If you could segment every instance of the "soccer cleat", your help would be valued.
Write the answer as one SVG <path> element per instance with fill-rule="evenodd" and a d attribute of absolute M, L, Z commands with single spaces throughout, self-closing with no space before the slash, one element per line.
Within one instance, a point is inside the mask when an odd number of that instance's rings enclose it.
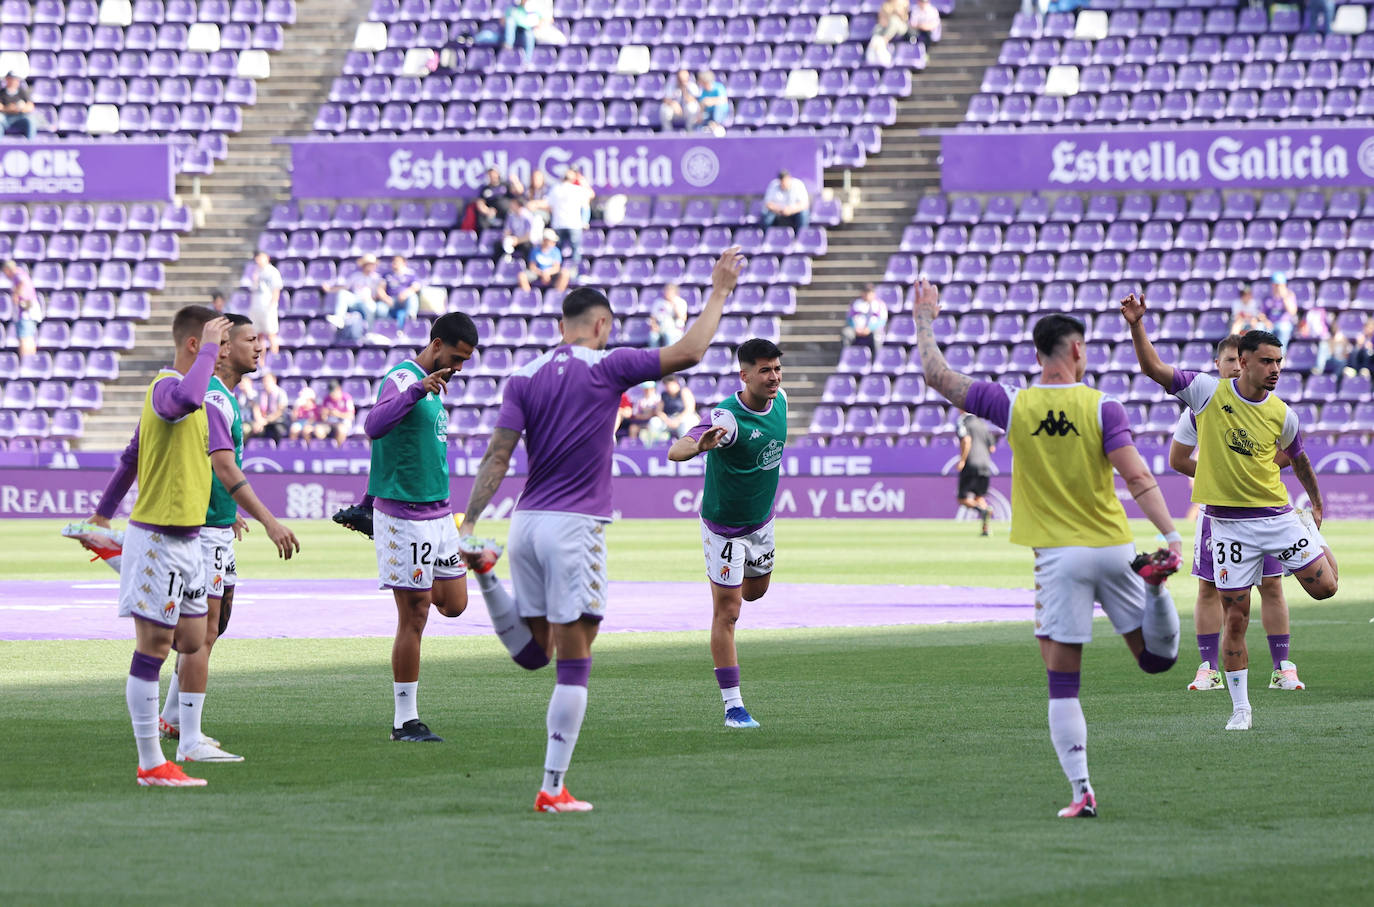
<path fill-rule="evenodd" d="M 1269 689 L 1296 690 L 1305 690 L 1305 684 L 1298 678 L 1296 666 L 1293 662 L 1283 659 L 1280 663 L 1280 668 L 1272 673 L 1269 685 Z"/>
<path fill-rule="evenodd" d="M 417 719 L 412 719 L 403 723 L 401 727 L 392 729 L 390 740 L 394 741 L 411 742 L 444 742 L 442 738 L 433 733 L 424 723 Z"/>
<path fill-rule="evenodd" d="M 757 728 L 761 726 L 743 706 L 735 706 L 726 710 L 724 725 L 728 728 Z"/>
<path fill-rule="evenodd" d="M 137 769 L 137 785 L 142 786 L 191 787 L 206 786 L 207 780 L 187 776 L 180 767 L 169 760 L 152 769 Z"/>
<path fill-rule="evenodd" d="M 1224 684 L 1221 672 L 1213 668 L 1210 662 L 1203 662 L 1199 667 L 1194 678 L 1186 688 L 1191 691 L 1202 691 L 1222 688 Z"/>
<path fill-rule="evenodd" d="M 544 813 L 583 812 L 593 811 L 593 805 L 589 802 L 577 800 L 566 787 L 557 795 L 551 795 L 541 790 L 537 796 L 534 805 L 534 811 Z"/>
<path fill-rule="evenodd" d="M 1067 818 L 1097 818 L 1097 807 L 1094 793 L 1089 789 L 1077 800 L 1070 805 L 1058 811 L 1058 817 Z"/>
<path fill-rule="evenodd" d="M 333 521 L 347 528 L 365 534 L 369 539 L 373 538 L 373 519 L 374 513 L 373 508 L 360 505 L 353 505 L 336 512 L 333 516 Z"/>
<path fill-rule="evenodd" d="M 164 718 L 159 717 L 159 731 L 161 739 L 166 740 L 179 741 L 180 737 L 179 726 L 166 722 Z M 202 734 L 201 740 L 206 742 L 215 747 L 221 747 L 220 741 L 208 735 Z"/>
<path fill-rule="evenodd" d="M 217 743 L 212 743 L 203 736 L 192 748 L 189 752 L 184 752 L 179 745 L 176 754 L 176 762 L 211 762 L 228 763 L 245 761 L 242 756 L 229 753 L 221 749 Z"/>
<path fill-rule="evenodd" d="M 1250 708 L 1236 708 L 1225 727 L 1226 730 L 1249 730 L 1252 726 L 1252 713 Z"/>
<path fill-rule="evenodd" d="M 68 523 L 59 533 L 64 537 L 75 539 L 94 556 L 91 561 L 103 560 L 118 572 L 124 537 L 123 531 L 110 529 L 83 521 Z"/>
<path fill-rule="evenodd" d="M 1132 569 L 1144 578 L 1147 583 L 1158 586 L 1179 569 L 1181 562 L 1180 556 L 1168 548 L 1164 548 L 1151 553 L 1139 553 L 1131 564 Z"/>
<path fill-rule="evenodd" d="M 459 554 L 472 572 L 485 575 L 493 569 L 504 551 L 504 547 L 493 540 L 480 538 L 473 536 L 464 536 L 459 543 Z"/>

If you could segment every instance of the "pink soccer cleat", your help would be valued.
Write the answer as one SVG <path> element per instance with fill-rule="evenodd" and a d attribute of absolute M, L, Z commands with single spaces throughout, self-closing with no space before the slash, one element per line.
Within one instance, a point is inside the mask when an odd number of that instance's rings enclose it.
<path fill-rule="evenodd" d="M 1069 806 L 1058 811 L 1058 817 L 1067 818 L 1097 818 L 1097 809 L 1094 792 L 1089 790 L 1084 792 L 1083 796 Z"/>

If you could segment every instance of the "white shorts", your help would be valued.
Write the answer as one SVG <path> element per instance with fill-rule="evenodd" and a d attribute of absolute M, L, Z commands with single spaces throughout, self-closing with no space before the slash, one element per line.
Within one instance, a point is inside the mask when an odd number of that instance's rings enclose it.
<path fill-rule="evenodd" d="M 510 560 L 514 595 L 521 618 L 540 617 L 557 624 L 570 624 L 584 618 L 600 621 L 605 615 L 608 586 L 606 559 L 605 521 L 588 515 L 547 511 L 516 511 L 512 518 L 509 539 Z"/>
<path fill-rule="evenodd" d="M 277 334 L 279 327 L 278 306 L 266 306 L 250 305 L 248 316 L 256 327 L 266 334 Z"/>
<path fill-rule="evenodd" d="M 183 617 L 200 617 L 208 613 L 201 540 L 197 537 L 167 535 L 130 524 L 125 531 L 120 574 L 119 617 L 134 617 L 171 628 Z"/>
<path fill-rule="evenodd" d="M 1266 555 L 1274 556 L 1290 574 L 1298 572 L 1324 554 L 1320 537 L 1315 537 L 1304 525 L 1294 511 L 1281 515 L 1256 519 L 1232 520 L 1212 517 L 1212 555 L 1217 588 L 1227 590 L 1245 589 L 1260 584 L 1262 579 L 1262 566 Z"/>
<path fill-rule="evenodd" d="M 202 528 L 200 536 L 205 571 L 207 595 L 214 598 L 223 598 L 224 590 L 234 588 L 237 583 L 236 565 L 234 545 L 235 539 L 232 527 L 211 527 L 207 526 Z"/>
<path fill-rule="evenodd" d="M 1100 603 L 1117 633 L 1122 634 L 1141 628 L 1145 601 L 1145 583 L 1130 567 L 1135 554 L 1134 544 L 1128 544 L 1106 547 L 1067 546 L 1035 549 L 1035 636 L 1063 643 L 1088 643 L 1092 637 L 1093 604 Z"/>
<path fill-rule="evenodd" d="M 706 564 L 707 578 L 716 585 L 734 588 L 740 587 L 745 577 L 756 577 L 770 574 L 774 566 L 775 545 L 774 536 L 774 520 L 769 520 L 766 524 L 750 534 L 736 537 L 726 537 L 715 533 L 703 522 L 700 528 Z"/>
<path fill-rule="evenodd" d="M 467 568 L 459 556 L 459 537 L 452 516 L 423 520 L 407 520 L 394 517 L 377 510 L 374 514 L 374 539 L 379 575 L 379 589 L 431 589 L 435 581 L 466 577 Z"/>

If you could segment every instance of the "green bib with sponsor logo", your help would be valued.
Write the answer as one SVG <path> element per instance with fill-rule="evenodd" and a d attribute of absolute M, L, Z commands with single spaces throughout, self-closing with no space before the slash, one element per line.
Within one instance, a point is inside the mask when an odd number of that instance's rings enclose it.
<path fill-rule="evenodd" d="M 240 407 L 235 396 L 216 375 L 211 378 L 205 398 L 205 406 L 215 408 L 223 413 L 230 426 L 236 465 L 242 467 L 244 439 Z M 212 488 L 205 523 L 208 527 L 225 527 L 233 525 L 237 517 L 237 504 L 221 481 L 212 473 Z"/>
<path fill-rule="evenodd" d="M 375 497 L 413 503 L 424 503 L 445 500 L 450 496 L 447 456 L 447 412 L 438 394 L 430 393 L 422 397 L 410 410 L 398 425 L 385 435 L 372 441 L 368 491 Z M 402 392 L 427 376 L 417 363 L 407 360 L 390 369 L 378 392 L 378 397 L 396 372 L 406 372 L 399 382 Z"/>
<path fill-rule="evenodd" d="M 740 527 L 757 525 L 767 521 L 772 510 L 778 486 L 780 467 L 787 431 L 787 401 L 785 392 L 780 391 L 766 411 L 755 412 L 742 403 L 737 393 L 713 407 L 712 420 L 718 412 L 732 418 L 736 426 L 733 439 L 727 434 L 723 444 L 708 452 L 705 473 L 705 486 L 701 514 L 704 519 L 721 526 Z"/>

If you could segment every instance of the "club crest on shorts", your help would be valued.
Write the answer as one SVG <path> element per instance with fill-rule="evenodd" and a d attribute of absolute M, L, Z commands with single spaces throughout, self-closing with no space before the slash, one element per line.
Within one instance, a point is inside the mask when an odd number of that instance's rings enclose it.
<path fill-rule="evenodd" d="M 170 600 L 163 606 L 162 610 L 164 618 L 171 620 L 175 613 L 175 601 Z"/>
<path fill-rule="evenodd" d="M 728 564 L 722 566 L 720 570 L 720 579 L 730 579 L 731 568 Z"/>
<path fill-rule="evenodd" d="M 1218 579 L 1222 582 L 1226 582 L 1228 579 L 1229 573 L 1227 568 L 1222 568 L 1219 573 Z"/>
<path fill-rule="evenodd" d="M 421 581 L 423 577 L 423 570 L 420 568 L 416 568 L 412 573 L 412 581 L 417 583 Z"/>

